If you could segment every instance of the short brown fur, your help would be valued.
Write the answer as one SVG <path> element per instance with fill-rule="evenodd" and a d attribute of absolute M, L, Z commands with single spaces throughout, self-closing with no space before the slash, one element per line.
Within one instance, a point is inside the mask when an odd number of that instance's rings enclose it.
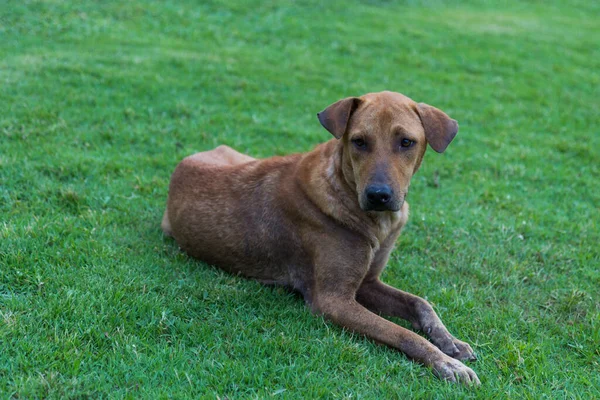
<path fill-rule="evenodd" d="M 458 124 L 440 110 L 393 92 L 380 92 L 339 101 L 318 114 L 322 125 L 336 137 L 307 153 L 257 160 L 224 146 L 185 158 L 177 167 L 171 178 L 167 208 L 162 223 L 164 233 L 173 236 L 182 249 L 192 256 L 231 272 L 264 282 L 288 286 L 300 292 L 313 311 L 346 328 L 403 351 L 409 357 L 430 367 L 443 379 L 479 384 L 476 374 L 459 360 L 471 360 L 476 358 L 470 346 L 451 335 L 431 307 L 424 299 L 388 286 L 379 280 L 397 238 L 408 217 L 408 204 L 405 200 L 411 177 L 419 168 L 428 143 L 438 152 L 444 151 L 457 132 Z M 404 318 L 430 337 L 430 341 L 383 318 L 379 314 Z M 378 203 L 379 211 L 374 211 L 368 193 L 382 184 L 391 195 Z"/>

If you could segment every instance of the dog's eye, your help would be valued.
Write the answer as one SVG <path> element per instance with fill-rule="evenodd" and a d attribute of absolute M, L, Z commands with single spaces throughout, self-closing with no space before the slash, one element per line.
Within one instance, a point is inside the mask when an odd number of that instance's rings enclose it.
<path fill-rule="evenodd" d="M 361 138 L 355 138 L 357 139 L 353 139 L 352 142 L 357 148 L 362 149 L 366 148 L 367 144 L 365 140 Z"/>
<path fill-rule="evenodd" d="M 409 139 L 403 138 L 405 139 L 402 139 L 400 144 L 401 146 L 406 148 L 412 146 L 414 143 L 415 142 Z"/>

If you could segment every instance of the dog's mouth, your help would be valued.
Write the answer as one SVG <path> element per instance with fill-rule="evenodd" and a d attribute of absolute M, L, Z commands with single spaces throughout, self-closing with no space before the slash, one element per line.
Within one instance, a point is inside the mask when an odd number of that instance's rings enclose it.
<path fill-rule="evenodd" d="M 386 211 L 390 211 L 395 212 L 400 211 L 400 207 L 395 205 L 393 206 L 383 205 L 379 205 L 371 206 L 373 205 L 368 205 L 365 207 L 360 207 L 365 211 L 375 211 L 379 212 Z"/>
<path fill-rule="evenodd" d="M 397 212 L 401 209 L 405 199 L 391 199 L 383 203 L 370 201 L 364 196 L 359 200 L 360 207 L 363 211 L 372 212 L 384 212 L 388 211 L 393 212 Z"/>
<path fill-rule="evenodd" d="M 396 212 L 400 210 L 402 204 L 397 202 L 394 203 L 396 204 L 392 204 L 376 205 L 368 204 L 361 206 L 361 210 L 366 211 L 384 212 L 387 211 Z"/>

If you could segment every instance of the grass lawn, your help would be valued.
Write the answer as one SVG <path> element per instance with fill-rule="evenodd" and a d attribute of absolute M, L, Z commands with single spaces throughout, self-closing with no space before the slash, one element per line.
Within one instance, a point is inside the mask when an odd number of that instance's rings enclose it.
<path fill-rule="evenodd" d="M 2 398 L 186 398 L 444 398 L 600 398 L 600 5 L 592 1 L 565 2 L 307 1 L 288 2 L 212 1 L 5 1 L 0 2 L 0 394 Z M 437 106 L 459 121 L 461 132 L 442 156 L 429 151 L 410 189 L 411 218 L 383 276 L 386 282 L 429 299 L 452 333 L 473 345 L 480 359 L 471 365 L 483 383 L 475 390 L 439 381 L 430 371 L 393 350 L 343 330 L 311 314 L 297 295 L 220 272 L 181 253 L 172 240 L 164 238 L 159 228 L 171 172 L 182 157 L 223 143 L 258 157 L 306 151 L 331 137 L 316 120 L 316 113 L 339 98 L 388 89 Z"/>

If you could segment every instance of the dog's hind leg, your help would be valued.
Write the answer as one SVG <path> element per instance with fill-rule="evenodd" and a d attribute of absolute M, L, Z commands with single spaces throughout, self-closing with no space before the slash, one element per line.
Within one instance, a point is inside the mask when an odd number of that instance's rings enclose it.
<path fill-rule="evenodd" d="M 186 157 L 185 161 L 201 164 L 206 164 L 216 166 L 237 165 L 257 160 L 254 158 L 239 152 L 225 145 L 221 145 L 210 151 L 200 152 Z"/>

